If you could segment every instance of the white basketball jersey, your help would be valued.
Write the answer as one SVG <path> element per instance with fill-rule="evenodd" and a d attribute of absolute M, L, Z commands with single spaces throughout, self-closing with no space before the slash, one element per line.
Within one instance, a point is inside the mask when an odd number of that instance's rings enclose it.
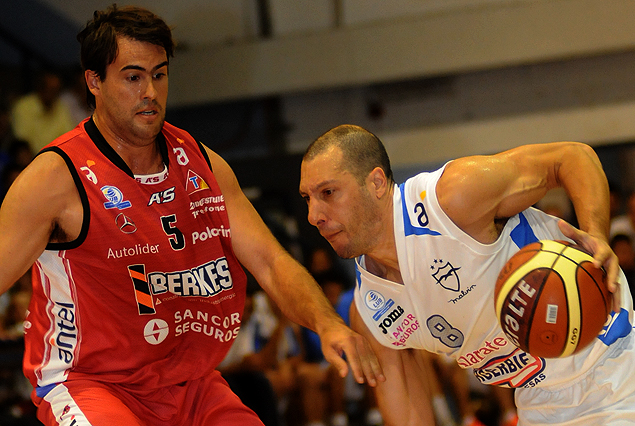
<path fill-rule="evenodd" d="M 444 168 L 431 173 L 422 173 L 394 188 L 394 229 L 399 265 L 404 285 L 385 280 L 365 271 L 365 257 L 356 258 L 357 278 L 355 301 L 358 311 L 375 338 L 383 345 L 395 349 L 416 348 L 449 355 L 463 368 L 472 368 L 481 383 L 513 387 L 529 387 L 555 385 L 582 374 L 605 353 L 609 345 L 630 332 L 632 320 L 632 300 L 624 278 L 621 315 L 616 314 L 595 343 L 574 356 L 558 359 L 537 358 L 517 348 L 505 336 L 497 320 L 494 307 L 494 289 L 497 276 L 506 261 L 523 246 L 542 239 L 566 239 L 557 226 L 558 219 L 531 208 L 509 219 L 497 241 L 491 244 L 480 244 L 456 226 L 440 208 L 436 195 L 436 184 Z"/>

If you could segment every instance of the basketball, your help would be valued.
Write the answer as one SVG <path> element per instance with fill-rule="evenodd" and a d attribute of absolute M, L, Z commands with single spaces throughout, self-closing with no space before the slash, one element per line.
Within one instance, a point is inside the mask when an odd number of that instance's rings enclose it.
<path fill-rule="evenodd" d="M 612 307 L 612 296 L 607 289 L 605 269 L 595 267 L 592 262 L 593 258 L 586 250 L 576 244 L 563 241 L 544 240 L 527 245 L 509 259 L 498 276 L 495 288 L 495 306 L 498 319 L 506 336 L 518 347 L 536 357 L 553 358 L 569 356 L 583 349 L 597 337 L 607 320 Z"/>

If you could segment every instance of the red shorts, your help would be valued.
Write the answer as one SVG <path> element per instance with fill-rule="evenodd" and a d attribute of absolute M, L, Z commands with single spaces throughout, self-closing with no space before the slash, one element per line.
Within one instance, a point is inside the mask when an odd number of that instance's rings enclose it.
<path fill-rule="evenodd" d="M 116 384 L 107 384 L 89 380 L 75 380 L 62 383 L 54 388 L 39 402 L 37 414 L 40 421 L 49 426 L 81 426 L 85 425 L 102 426 L 235 426 L 264 426 L 256 414 L 244 405 L 232 391 L 219 373 L 216 371 L 210 375 L 200 379 L 182 384 L 151 391 L 132 391 Z"/>

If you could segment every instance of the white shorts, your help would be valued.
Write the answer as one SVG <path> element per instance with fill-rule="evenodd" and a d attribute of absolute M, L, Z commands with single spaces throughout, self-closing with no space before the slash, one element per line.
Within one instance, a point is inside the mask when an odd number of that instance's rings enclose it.
<path fill-rule="evenodd" d="M 516 389 L 516 404 L 518 408 L 519 426 L 563 425 L 561 426 L 631 425 L 635 424 L 635 329 L 628 336 L 615 342 L 601 361 L 588 372 L 569 386 L 548 388 Z"/>

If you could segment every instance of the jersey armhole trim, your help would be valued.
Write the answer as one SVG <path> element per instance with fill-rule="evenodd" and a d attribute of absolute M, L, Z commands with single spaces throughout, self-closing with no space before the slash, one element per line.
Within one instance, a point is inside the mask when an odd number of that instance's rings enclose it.
<path fill-rule="evenodd" d="M 60 156 L 65 161 L 79 194 L 83 210 L 82 225 L 79 236 L 74 240 L 68 242 L 54 243 L 49 242 L 46 247 L 46 250 L 65 250 L 77 248 L 84 242 L 87 236 L 90 223 L 90 209 L 87 194 L 79 175 L 71 159 L 63 150 L 56 146 L 52 146 L 44 149 L 40 151 L 39 155 L 45 152 L 54 152 Z"/>
<path fill-rule="evenodd" d="M 206 161 L 211 171 L 213 172 L 213 168 L 212 167 L 211 162 L 204 146 L 201 142 L 197 141 L 196 141 L 202 154 Z"/>

